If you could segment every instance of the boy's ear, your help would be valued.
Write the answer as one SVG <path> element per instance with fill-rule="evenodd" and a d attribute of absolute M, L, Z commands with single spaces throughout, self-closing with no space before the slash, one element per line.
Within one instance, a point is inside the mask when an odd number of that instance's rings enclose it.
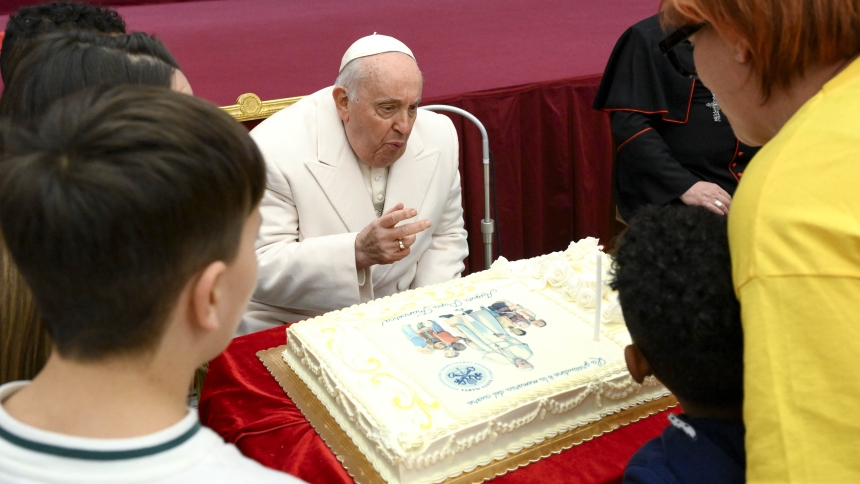
<path fill-rule="evenodd" d="M 641 384 L 647 376 L 653 375 L 653 372 L 649 364 L 640 350 L 634 343 L 626 347 L 624 352 L 625 356 L 625 359 L 628 370 L 635 381 Z"/>
<path fill-rule="evenodd" d="M 218 305 L 222 296 L 219 284 L 220 280 L 226 269 L 226 265 L 222 261 L 217 261 L 210 264 L 203 269 L 192 290 L 192 297 L 193 319 L 192 324 L 206 331 L 213 331 L 218 329 L 221 323 L 218 309 Z"/>

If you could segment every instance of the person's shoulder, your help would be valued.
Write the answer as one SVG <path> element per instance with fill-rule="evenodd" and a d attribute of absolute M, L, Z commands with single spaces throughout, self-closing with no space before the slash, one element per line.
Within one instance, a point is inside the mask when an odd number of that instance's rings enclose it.
<path fill-rule="evenodd" d="M 294 476 L 268 468 L 257 462 L 241 454 L 237 448 L 231 444 L 223 443 L 216 446 L 193 468 L 188 470 L 186 475 L 180 476 L 182 482 L 197 481 L 212 484 L 228 483 L 247 484 L 271 483 L 296 484 L 304 482 Z M 212 432 L 207 428 L 203 430 Z"/>
<path fill-rule="evenodd" d="M 663 436 L 659 436 L 647 442 L 632 456 L 625 469 L 623 479 L 623 484 L 637 484 L 666 483 L 676 484 L 679 482 L 672 472 L 670 468 L 666 451 L 663 440 Z"/>
<path fill-rule="evenodd" d="M 659 21 L 659 15 L 653 15 L 634 24 L 627 29 L 618 39 L 615 50 L 643 49 L 649 49 L 661 41 L 665 35 Z"/>
<path fill-rule="evenodd" d="M 250 131 L 251 136 L 263 151 L 282 150 L 290 149 L 302 145 L 301 141 L 312 139 L 317 127 L 316 118 L 319 110 L 324 103 L 326 97 L 331 98 L 331 86 L 309 95 L 305 96 L 295 103 L 271 115 Z M 313 145 L 316 146 L 315 139 Z"/>
<path fill-rule="evenodd" d="M 683 415 L 669 415 L 670 424 L 659 437 L 647 442 L 630 460 L 624 474 L 624 483 L 630 484 L 635 483 L 718 483 L 723 484 L 743 482 L 744 470 L 743 457 L 743 424 L 729 421 L 709 419 L 690 419 Z"/>
<path fill-rule="evenodd" d="M 439 129 L 446 128 L 453 125 L 453 123 L 449 117 L 443 114 L 426 109 L 420 108 L 415 123 L 415 127 L 420 127 L 424 129 Z"/>
<path fill-rule="evenodd" d="M 457 144 L 457 134 L 452 121 L 448 116 L 425 109 L 420 109 L 413 128 L 413 134 L 417 134 L 425 145 L 429 143 L 430 147 L 440 147 L 439 144 L 445 143 L 450 144 L 452 143 Z"/>
<path fill-rule="evenodd" d="M 846 73 L 846 79 L 824 88 L 807 101 L 758 152 L 744 172 L 742 182 L 735 197 L 741 200 L 741 207 L 752 204 L 757 210 L 748 210 L 749 214 L 773 214 L 781 219 L 789 212 L 795 217 L 808 216 L 811 221 L 821 220 L 821 213 L 834 214 L 833 199 L 841 197 L 849 197 L 856 189 L 854 181 L 860 173 L 860 166 L 855 161 L 860 154 L 860 132 L 855 128 L 860 121 L 860 62 L 855 61 L 853 72 Z M 760 219 L 752 228 L 761 229 L 763 220 Z M 772 229 L 781 230 L 783 225 L 771 224 Z M 761 232 L 763 237 L 772 238 L 772 233 Z M 798 196 L 798 187 L 802 187 L 803 196 Z M 812 208 L 817 204 L 820 210 Z M 817 196 L 807 196 L 815 192 Z"/>

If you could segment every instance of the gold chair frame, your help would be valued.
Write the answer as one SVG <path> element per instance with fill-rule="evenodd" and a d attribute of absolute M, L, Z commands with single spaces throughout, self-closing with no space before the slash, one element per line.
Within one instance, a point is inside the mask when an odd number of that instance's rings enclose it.
<path fill-rule="evenodd" d="M 240 122 L 264 119 L 281 110 L 295 103 L 305 96 L 301 96 L 263 101 L 256 94 L 250 93 L 240 95 L 237 99 L 236 104 L 220 107 L 225 111 Z"/>

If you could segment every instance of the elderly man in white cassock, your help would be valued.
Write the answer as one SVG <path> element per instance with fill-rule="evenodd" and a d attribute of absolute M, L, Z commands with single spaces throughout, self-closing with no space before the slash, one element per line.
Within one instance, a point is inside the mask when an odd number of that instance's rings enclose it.
<path fill-rule="evenodd" d="M 239 333 L 247 333 L 321 314 L 409 289 L 443 282 L 460 276 L 468 252 L 464 227 L 458 161 L 459 147 L 455 130 L 449 118 L 418 109 L 424 82 L 411 49 L 394 38 L 376 34 L 358 40 L 345 52 L 335 86 L 322 89 L 264 121 L 251 132 L 267 162 L 267 189 L 260 206 L 263 219 L 257 244 L 259 267 L 258 286 Z"/>

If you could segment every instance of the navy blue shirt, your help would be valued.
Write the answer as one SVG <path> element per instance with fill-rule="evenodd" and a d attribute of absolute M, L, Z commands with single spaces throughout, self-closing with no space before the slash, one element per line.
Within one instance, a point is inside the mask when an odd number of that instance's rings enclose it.
<path fill-rule="evenodd" d="M 673 414 L 669 417 L 671 425 L 664 430 L 661 436 L 651 440 L 641 447 L 633 456 L 626 467 L 623 480 L 625 484 L 650 484 L 663 483 L 672 484 L 695 483 L 745 483 L 744 426 L 742 422 L 713 419 L 696 419 Z"/>

